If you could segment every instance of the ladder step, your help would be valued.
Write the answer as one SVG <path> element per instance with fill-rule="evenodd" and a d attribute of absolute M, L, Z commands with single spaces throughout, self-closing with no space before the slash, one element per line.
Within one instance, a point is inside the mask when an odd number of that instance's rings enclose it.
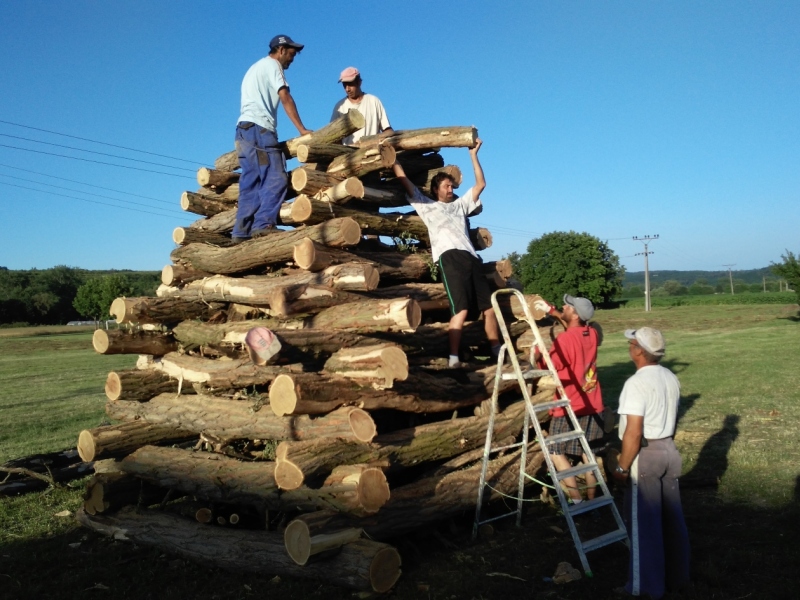
<path fill-rule="evenodd" d="M 620 541 L 628 540 L 627 532 L 623 529 L 619 529 L 582 543 L 582 548 L 585 553 L 601 547 Z"/>
<path fill-rule="evenodd" d="M 552 408 L 561 408 L 569 405 L 571 401 L 567 400 L 558 400 L 549 402 L 535 404 L 533 407 L 535 411 L 539 411 L 548 410 Z"/>
<path fill-rule="evenodd" d="M 573 467 L 560 471 L 556 472 L 556 478 L 560 481 L 566 478 L 575 476 L 592 471 L 599 466 L 596 462 L 592 461 L 588 463 L 581 463 Z"/>
<path fill-rule="evenodd" d="M 568 441 L 584 437 L 585 433 L 583 430 L 574 430 L 574 431 L 553 435 L 545 438 L 545 444 L 550 445 L 561 442 Z"/>
<path fill-rule="evenodd" d="M 612 504 L 614 500 L 612 495 L 603 496 L 590 500 L 586 500 L 577 504 L 573 504 L 568 507 L 570 514 L 574 516 L 581 514 Z"/>
<path fill-rule="evenodd" d="M 521 373 L 524 379 L 531 379 L 538 378 L 546 376 L 551 375 L 550 370 L 530 369 Z M 500 376 L 502 380 L 513 380 L 517 379 L 517 373 L 504 373 Z"/>

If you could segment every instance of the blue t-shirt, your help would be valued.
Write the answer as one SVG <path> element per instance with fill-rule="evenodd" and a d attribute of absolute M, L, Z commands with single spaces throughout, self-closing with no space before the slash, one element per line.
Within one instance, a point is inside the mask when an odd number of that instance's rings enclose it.
<path fill-rule="evenodd" d="M 239 122 L 251 122 L 277 134 L 277 112 L 280 101 L 278 92 L 283 87 L 288 87 L 283 70 L 279 62 L 273 58 L 267 56 L 253 64 L 244 76 L 241 88 L 241 110 Z"/>

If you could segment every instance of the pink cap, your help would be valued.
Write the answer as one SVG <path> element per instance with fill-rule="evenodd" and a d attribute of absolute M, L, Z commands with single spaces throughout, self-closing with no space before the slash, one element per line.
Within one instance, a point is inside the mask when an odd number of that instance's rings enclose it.
<path fill-rule="evenodd" d="M 280 342 L 272 331 L 263 327 L 256 327 L 248 331 L 245 338 L 245 343 L 247 347 L 250 357 L 254 364 L 262 366 L 268 363 L 271 358 L 278 354 L 281 348 Z"/>
<path fill-rule="evenodd" d="M 348 67 L 341 72 L 339 80 L 340 83 L 348 83 L 352 82 L 359 77 L 360 73 L 358 69 L 354 67 Z"/>

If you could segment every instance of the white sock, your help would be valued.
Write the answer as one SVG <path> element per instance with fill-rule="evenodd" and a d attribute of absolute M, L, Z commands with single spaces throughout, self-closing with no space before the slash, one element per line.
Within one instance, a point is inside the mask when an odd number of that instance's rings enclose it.
<path fill-rule="evenodd" d="M 571 499 L 573 505 L 574 504 L 578 504 L 582 502 L 583 501 L 582 497 L 581 499 Z"/>
<path fill-rule="evenodd" d="M 455 366 L 460 362 L 459 359 L 458 355 L 449 355 L 449 366 L 451 367 Z"/>

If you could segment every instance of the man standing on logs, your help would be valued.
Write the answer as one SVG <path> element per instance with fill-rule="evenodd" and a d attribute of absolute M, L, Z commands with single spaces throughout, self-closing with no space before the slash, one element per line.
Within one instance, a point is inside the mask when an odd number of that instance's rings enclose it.
<path fill-rule="evenodd" d="M 680 383 L 672 372 L 659 364 L 665 353 L 665 341 L 660 331 L 649 327 L 636 329 L 624 332 L 629 341 L 629 354 L 637 370 L 626 382 L 620 395 L 618 411 L 620 415 L 619 434 L 622 441 L 622 449 L 613 478 L 625 485 L 624 514 L 630 541 L 629 578 L 623 590 L 629 595 L 662 598 L 666 588 L 676 592 L 689 583 L 689 560 L 690 552 L 687 528 L 682 510 L 678 478 L 681 473 L 682 461 L 673 439 L 675 431 L 680 397 Z"/>
<path fill-rule="evenodd" d="M 497 356 L 500 348 L 498 324 L 491 303 L 491 291 L 487 280 L 481 269 L 482 261 L 478 256 L 468 235 L 467 217 L 482 207 L 479 197 L 486 185 L 483 171 L 478 159 L 478 152 L 482 144 L 481 139 L 476 139 L 476 145 L 469 150 L 477 183 L 460 198 L 453 193 L 454 178 L 446 173 L 439 173 L 432 178 L 430 191 L 433 200 L 423 195 L 417 187 L 407 178 L 401 165 L 395 162 L 393 169 L 396 176 L 406 190 L 409 202 L 415 209 L 427 227 L 431 242 L 432 258 L 437 264 L 450 302 L 451 316 L 449 324 L 450 367 L 460 366 L 459 351 L 463 325 L 471 309 L 477 308 L 484 316 L 486 334 L 492 348 L 493 355 Z"/>
<path fill-rule="evenodd" d="M 240 187 L 236 220 L 232 235 L 233 241 L 237 243 L 275 231 L 279 211 L 286 195 L 288 180 L 283 152 L 278 148 L 277 129 L 277 111 L 280 104 L 301 135 L 312 133 L 303 124 L 285 78 L 284 73 L 304 46 L 293 41 L 288 35 L 277 35 L 270 42 L 270 53 L 250 67 L 243 79 L 241 90 L 241 114 L 237 125 L 235 143 L 242 172 L 239 183 Z"/>
<path fill-rule="evenodd" d="M 332 121 L 347 113 L 350 109 L 356 109 L 365 117 L 365 126 L 342 140 L 343 145 L 352 145 L 362 137 L 376 135 L 383 132 L 393 132 L 384 108 L 379 98 L 371 94 L 364 93 L 361 88 L 362 80 L 359 70 L 354 67 L 348 67 L 340 73 L 339 82 L 343 85 L 346 97 L 338 102 L 334 107 L 331 119 Z"/>
<path fill-rule="evenodd" d="M 534 307 L 556 318 L 564 324 L 566 330 L 556 337 L 550 350 L 550 356 L 571 406 L 589 442 L 603 437 L 603 424 L 600 419 L 604 409 L 600 387 L 597 377 L 597 359 L 598 336 L 597 330 L 588 324 L 594 313 L 594 308 L 590 300 L 564 294 L 562 312 L 541 299 L 535 301 Z M 581 456 L 583 461 L 588 462 L 579 440 L 554 444 L 550 450 L 555 467 L 560 471 L 571 468 L 568 456 Z M 572 424 L 562 408 L 551 409 L 550 435 L 572 431 Z M 581 503 L 582 497 L 575 477 L 568 477 L 563 480 L 573 503 Z M 597 481 L 591 472 L 586 472 L 586 495 L 589 500 L 594 498 Z M 540 358 L 540 367 L 544 367 Z"/>

